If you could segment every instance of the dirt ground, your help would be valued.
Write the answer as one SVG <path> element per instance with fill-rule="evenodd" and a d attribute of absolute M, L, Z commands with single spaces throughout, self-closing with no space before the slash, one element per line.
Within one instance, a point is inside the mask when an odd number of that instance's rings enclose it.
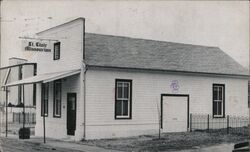
<path fill-rule="evenodd" d="M 177 151 L 194 149 L 195 150 L 203 149 L 207 147 L 209 152 L 209 146 L 219 146 L 223 144 L 232 146 L 233 144 L 228 143 L 236 143 L 248 140 L 250 140 L 248 128 L 244 128 L 232 133 L 228 134 L 224 130 L 214 131 L 209 133 L 200 131 L 180 133 L 169 133 L 161 134 L 161 138 L 159 140 L 158 135 L 147 135 L 128 138 L 93 140 L 82 141 L 78 142 L 57 140 L 48 138 L 46 144 L 43 144 L 41 137 L 32 137 L 31 139 L 23 140 L 18 139 L 14 134 L 12 137 L 6 138 L 2 136 L 0 139 L 0 151 L 7 152 L 58 152 L 77 152 L 81 151 L 90 152 L 97 152 L 124 151 L 145 152 L 168 151 Z"/>
<path fill-rule="evenodd" d="M 92 145 L 104 148 L 109 149 L 124 151 L 137 151 L 135 152 L 148 151 L 152 152 L 161 151 L 175 151 L 187 149 L 196 149 L 200 147 L 204 147 L 216 145 L 224 143 L 237 143 L 243 141 L 249 140 L 250 138 L 248 132 L 248 128 L 245 128 L 245 133 L 234 133 L 228 134 L 224 131 L 222 132 L 218 131 L 209 133 L 205 132 L 198 131 L 194 132 L 176 133 L 168 133 L 162 134 L 160 140 L 157 135 L 148 135 L 130 138 L 109 139 L 101 140 L 96 140 L 82 141 L 82 144 Z"/>
<path fill-rule="evenodd" d="M 52 146 L 47 145 L 40 143 L 36 143 L 23 140 L 13 139 L 1 137 L 0 140 L 1 145 L 0 146 L 1 149 L 0 150 L 2 152 L 80 152 L 80 151 L 69 149 Z"/>

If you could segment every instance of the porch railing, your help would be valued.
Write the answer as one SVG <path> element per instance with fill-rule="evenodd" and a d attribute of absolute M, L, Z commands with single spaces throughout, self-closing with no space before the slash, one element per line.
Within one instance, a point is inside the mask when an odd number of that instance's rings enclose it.
<path fill-rule="evenodd" d="M 36 114 L 34 113 L 25 113 L 25 119 L 24 118 L 24 116 L 22 112 L 13 112 L 13 123 L 23 123 L 24 120 L 25 120 L 25 123 L 28 124 L 35 124 L 36 122 Z"/>

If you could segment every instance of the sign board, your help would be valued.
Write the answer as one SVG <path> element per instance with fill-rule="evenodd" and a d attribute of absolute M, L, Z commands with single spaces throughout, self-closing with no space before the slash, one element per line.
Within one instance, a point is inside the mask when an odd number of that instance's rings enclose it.
<path fill-rule="evenodd" d="M 25 51 L 41 52 L 51 52 L 53 47 L 53 42 L 47 41 L 30 40 L 23 40 L 22 43 L 22 49 Z"/>

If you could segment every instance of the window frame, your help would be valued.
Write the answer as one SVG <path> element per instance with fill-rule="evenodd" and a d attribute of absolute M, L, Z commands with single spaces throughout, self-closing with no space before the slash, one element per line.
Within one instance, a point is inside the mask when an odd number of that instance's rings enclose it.
<path fill-rule="evenodd" d="M 115 79 L 115 102 L 114 106 L 115 104 L 114 109 L 115 107 L 114 112 L 114 118 L 117 119 L 132 119 L 132 80 L 130 79 Z M 117 97 L 118 91 L 117 92 L 118 86 L 117 87 L 118 82 L 119 82 L 124 82 L 129 83 L 129 87 L 127 88 L 129 88 L 128 95 L 129 99 L 128 97 L 128 116 L 125 116 L 117 115 L 117 111 L 116 106 L 117 108 L 117 102 L 121 100 L 122 99 L 118 100 L 118 95 Z"/>
<path fill-rule="evenodd" d="M 225 84 L 213 84 L 212 89 L 212 112 L 213 118 L 225 118 Z M 222 87 L 222 98 L 221 103 L 222 101 L 221 111 L 222 109 L 221 115 L 215 115 L 214 106 L 215 102 L 214 97 L 214 87 Z"/>
<path fill-rule="evenodd" d="M 59 80 L 55 80 L 54 83 L 53 88 L 54 86 L 53 91 L 53 117 L 56 118 L 61 118 L 62 110 L 61 106 L 62 108 L 62 82 L 60 78 Z M 56 114 L 56 107 L 57 109 L 56 104 L 56 102 L 58 102 L 56 98 L 56 84 L 59 83 L 60 85 L 59 90 L 60 88 L 60 95 L 59 97 L 60 101 L 59 99 L 60 107 L 59 105 L 60 113 L 58 114 Z"/>
<path fill-rule="evenodd" d="M 54 49 L 53 56 L 53 60 L 59 60 L 60 59 L 61 51 L 61 43 L 60 42 L 56 42 L 55 44 L 54 42 Z M 60 47 L 59 48 L 58 52 L 58 56 L 56 56 L 56 46 Z"/>
<path fill-rule="evenodd" d="M 48 117 L 49 113 L 48 105 L 49 103 L 49 83 L 42 83 L 42 89 L 41 93 L 42 91 L 41 102 L 41 116 L 44 117 L 42 116 L 47 117 Z M 44 108 L 45 98 L 45 90 L 47 93 L 47 99 L 46 103 L 48 104 L 45 104 L 45 108 L 45 109 L 42 109 Z M 46 110 L 44 110 L 47 109 L 47 112 L 48 113 L 44 113 Z M 47 84 L 47 90 L 45 89 L 46 87 Z"/>

